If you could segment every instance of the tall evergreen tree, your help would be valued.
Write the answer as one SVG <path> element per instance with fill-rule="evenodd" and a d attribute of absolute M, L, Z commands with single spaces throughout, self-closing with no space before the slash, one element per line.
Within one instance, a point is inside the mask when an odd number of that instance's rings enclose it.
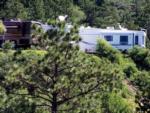
<path fill-rule="evenodd" d="M 29 2 L 29 9 L 28 7 L 29 11 L 29 15 L 30 19 L 37 20 L 41 20 L 45 19 L 45 14 L 44 5 L 44 1 L 42 0 L 33 0 Z"/>
<path fill-rule="evenodd" d="M 65 23 L 56 23 L 57 29 L 50 30 L 46 34 L 42 34 L 39 40 L 40 44 L 39 48 L 46 50 L 45 56 L 41 60 L 37 61 L 32 57 L 33 59 L 27 59 L 20 57 L 18 52 L 13 58 L 13 62 L 16 62 L 15 65 L 8 65 L 11 67 L 8 72 L 4 75 L 6 78 L 1 85 L 6 90 L 7 94 L 11 94 L 18 95 L 28 98 L 32 98 L 35 103 L 35 106 L 42 106 L 51 113 L 59 113 L 57 112 L 62 111 L 74 112 L 81 111 L 87 100 L 89 101 L 90 97 L 95 94 L 99 95 L 100 94 L 95 92 L 108 91 L 112 91 L 115 86 L 118 86 L 120 79 L 120 72 L 117 68 L 111 68 L 115 65 L 111 65 L 110 62 L 101 60 L 97 57 L 93 55 L 89 55 L 85 53 L 80 52 L 77 47 L 75 43 L 79 41 L 80 39 L 78 35 L 77 28 L 75 27 L 70 30 L 71 31 L 67 33 L 64 31 Z M 12 84 L 8 86 L 9 82 L 10 78 Z M 84 111 L 89 111 L 90 108 L 88 109 Z M 74 42 L 73 46 L 71 42 Z M 109 70 L 110 67 L 112 70 Z M 92 103 L 90 106 L 92 107 Z M 5 67 L 8 68 L 10 67 Z"/>
<path fill-rule="evenodd" d="M 17 0 L 13 1 L 15 0 L 8 0 L 4 6 L 0 11 L 1 18 L 2 17 L 7 18 L 17 18 L 26 19 L 27 17 L 27 13 L 28 13 L 26 9 L 25 9 L 23 4 L 19 2 L 21 1 Z"/>

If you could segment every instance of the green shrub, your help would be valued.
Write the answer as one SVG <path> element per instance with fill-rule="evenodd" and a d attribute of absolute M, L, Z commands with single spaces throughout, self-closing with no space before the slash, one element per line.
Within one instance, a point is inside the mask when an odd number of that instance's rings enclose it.
<path fill-rule="evenodd" d="M 21 55 L 23 56 L 21 57 L 32 59 L 40 59 L 44 57 L 45 54 L 46 56 L 46 51 L 38 50 L 26 50 L 22 51 Z"/>
<path fill-rule="evenodd" d="M 0 34 L 4 34 L 2 33 L 6 32 L 6 29 L 2 21 L 0 19 Z"/>
<path fill-rule="evenodd" d="M 124 98 L 129 99 L 130 98 L 134 99 L 133 95 L 134 96 L 135 96 L 135 92 L 134 92 L 130 90 L 128 85 L 126 84 L 125 83 L 122 87 L 122 89 L 120 91 L 120 95 Z"/>
<path fill-rule="evenodd" d="M 139 71 L 141 72 L 137 72 L 139 73 L 131 77 L 131 79 L 134 85 L 139 86 L 137 87 L 141 90 L 139 91 L 142 91 L 143 95 L 148 96 L 150 97 L 150 72 L 143 71 Z"/>
<path fill-rule="evenodd" d="M 132 48 L 134 49 L 129 50 L 129 52 L 128 52 L 130 57 L 132 58 L 139 68 L 140 67 L 141 69 L 145 69 L 149 70 L 150 68 L 150 50 L 145 48 L 137 47 Z"/>
<path fill-rule="evenodd" d="M 108 108 L 111 113 L 132 113 L 136 110 L 134 109 L 135 107 L 134 103 L 131 102 L 126 99 L 115 93 L 111 93 L 110 95 L 109 93 L 108 100 Z"/>
<path fill-rule="evenodd" d="M 99 56 L 107 58 L 111 61 L 116 63 L 120 63 L 122 59 L 122 55 L 121 55 L 120 51 L 112 47 L 106 40 L 102 39 L 100 39 L 99 41 L 98 39 L 96 50 Z"/>
<path fill-rule="evenodd" d="M 7 41 L 6 42 L 2 44 L 2 49 L 5 51 L 9 50 L 14 49 L 15 46 L 13 42 Z"/>
<path fill-rule="evenodd" d="M 131 63 L 130 64 L 126 64 L 124 68 L 124 70 L 123 70 L 126 75 L 126 77 L 130 78 L 130 77 L 138 72 L 138 70 L 136 66 L 134 65 L 136 64 Z"/>

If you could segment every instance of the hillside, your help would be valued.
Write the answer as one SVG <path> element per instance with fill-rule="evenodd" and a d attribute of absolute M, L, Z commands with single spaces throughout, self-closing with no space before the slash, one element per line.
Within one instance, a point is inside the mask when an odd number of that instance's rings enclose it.
<path fill-rule="evenodd" d="M 35 31 L 33 34 L 37 39 L 37 44 L 25 49 L 23 48 L 14 49 L 14 43 L 7 41 L 3 43 L 0 49 L 0 113 L 145 113 L 150 113 L 150 43 L 147 39 L 147 48 L 143 48 L 136 46 L 124 52 L 118 50 L 112 47 L 107 41 L 102 39 L 97 41 L 96 52 L 92 54 L 85 53 L 79 49 L 78 42 L 81 40 L 78 33 L 78 25 L 83 25 L 81 24 L 104 28 L 108 26 L 114 26 L 118 23 L 130 29 L 146 28 L 149 32 L 150 10 L 149 6 L 150 4 L 150 0 L 144 0 L 143 1 L 137 0 L 80 0 L 0 0 L 0 17 L 3 19 L 19 18 L 23 20 L 37 20 L 42 21 L 54 26 L 59 29 L 52 29 L 45 32 L 38 27 L 34 26 Z M 57 20 L 58 15 L 68 15 L 67 23 L 72 23 L 73 26 L 68 33 L 64 31 L 66 22 Z M 0 20 L 0 33 L 4 33 L 5 28 Z M 69 42 L 74 42 L 73 44 Z"/>

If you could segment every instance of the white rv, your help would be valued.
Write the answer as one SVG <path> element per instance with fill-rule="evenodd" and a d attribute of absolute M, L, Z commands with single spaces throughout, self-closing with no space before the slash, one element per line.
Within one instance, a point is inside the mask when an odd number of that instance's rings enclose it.
<path fill-rule="evenodd" d="M 126 50 L 133 47 L 133 46 L 137 45 L 143 47 L 145 47 L 146 33 L 143 31 L 128 30 L 124 28 L 120 29 L 115 29 L 110 27 L 106 29 L 93 28 L 89 27 L 83 28 L 85 27 L 81 27 L 79 31 L 79 34 L 82 40 L 79 44 L 80 48 L 82 51 L 91 52 L 95 52 L 96 48 L 97 40 L 100 39 L 104 39 L 108 41 L 112 46 L 120 50 Z"/>
<path fill-rule="evenodd" d="M 98 38 L 99 39 L 104 39 L 108 41 L 112 46 L 120 50 L 126 50 L 131 48 L 136 45 L 143 47 L 145 47 L 146 35 L 147 34 L 143 31 L 127 30 L 126 28 L 122 28 L 121 25 L 118 25 L 119 29 L 114 29 L 113 27 L 109 27 L 106 29 L 95 28 L 87 27 L 80 27 L 79 30 L 79 34 L 82 40 L 79 42 L 79 46 L 82 51 L 91 52 L 95 52 L 97 43 Z M 33 24 L 37 24 L 37 25 L 41 26 L 41 27 L 45 32 L 50 29 L 54 29 L 55 28 L 50 25 L 39 23 L 41 22 L 32 21 Z M 67 32 L 71 31 L 70 30 L 73 26 L 70 24 L 66 24 L 65 31 Z"/>

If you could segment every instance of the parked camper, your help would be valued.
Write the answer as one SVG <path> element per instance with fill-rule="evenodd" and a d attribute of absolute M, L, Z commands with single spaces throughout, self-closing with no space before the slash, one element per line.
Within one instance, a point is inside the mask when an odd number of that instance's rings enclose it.
<path fill-rule="evenodd" d="M 21 46 L 22 47 L 26 47 L 30 45 L 31 41 L 30 35 L 31 33 L 31 22 L 29 21 L 17 21 L 12 20 L 8 21 L 3 21 L 4 26 L 5 24 L 6 32 L 4 34 L 0 35 L 0 46 L 3 45 L 1 44 L 7 40 L 13 41 L 17 47 Z"/>
<path fill-rule="evenodd" d="M 112 46 L 120 50 L 127 50 L 137 45 L 141 47 L 145 47 L 146 35 L 147 34 L 143 31 L 129 30 L 125 28 L 121 27 L 121 25 L 119 24 L 117 29 L 116 29 L 113 27 L 108 27 L 105 29 L 95 28 L 89 27 L 85 27 L 81 26 L 79 30 L 79 34 L 82 40 L 79 42 L 79 46 L 82 51 L 91 52 L 95 52 L 96 48 L 98 38 L 99 39 L 104 39 L 109 42 Z M 56 29 L 56 27 L 54 28 L 53 26 L 49 25 L 34 21 L 32 21 L 32 23 L 40 26 L 45 32 L 50 29 Z M 72 27 L 72 25 L 70 24 L 66 24 L 65 31 L 68 32 L 69 32 Z"/>
<path fill-rule="evenodd" d="M 112 27 L 106 28 L 108 29 L 103 29 L 87 27 L 86 28 L 82 27 L 81 27 L 79 31 L 79 35 L 80 35 L 82 40 L 79 44 L 80 48 L 82 51 L 91 52 L 95 52 L 96 48 L 97 40 L 100 39 L 104 39 L 109 42 L 112 46 L 120 50 L 127 50 L 131 48 L 136 45 L 137 45 L 141 47 L 145 47 L 146 33 L 143 31 L 130 30 L 124 29 L 115 29 Z"/>

